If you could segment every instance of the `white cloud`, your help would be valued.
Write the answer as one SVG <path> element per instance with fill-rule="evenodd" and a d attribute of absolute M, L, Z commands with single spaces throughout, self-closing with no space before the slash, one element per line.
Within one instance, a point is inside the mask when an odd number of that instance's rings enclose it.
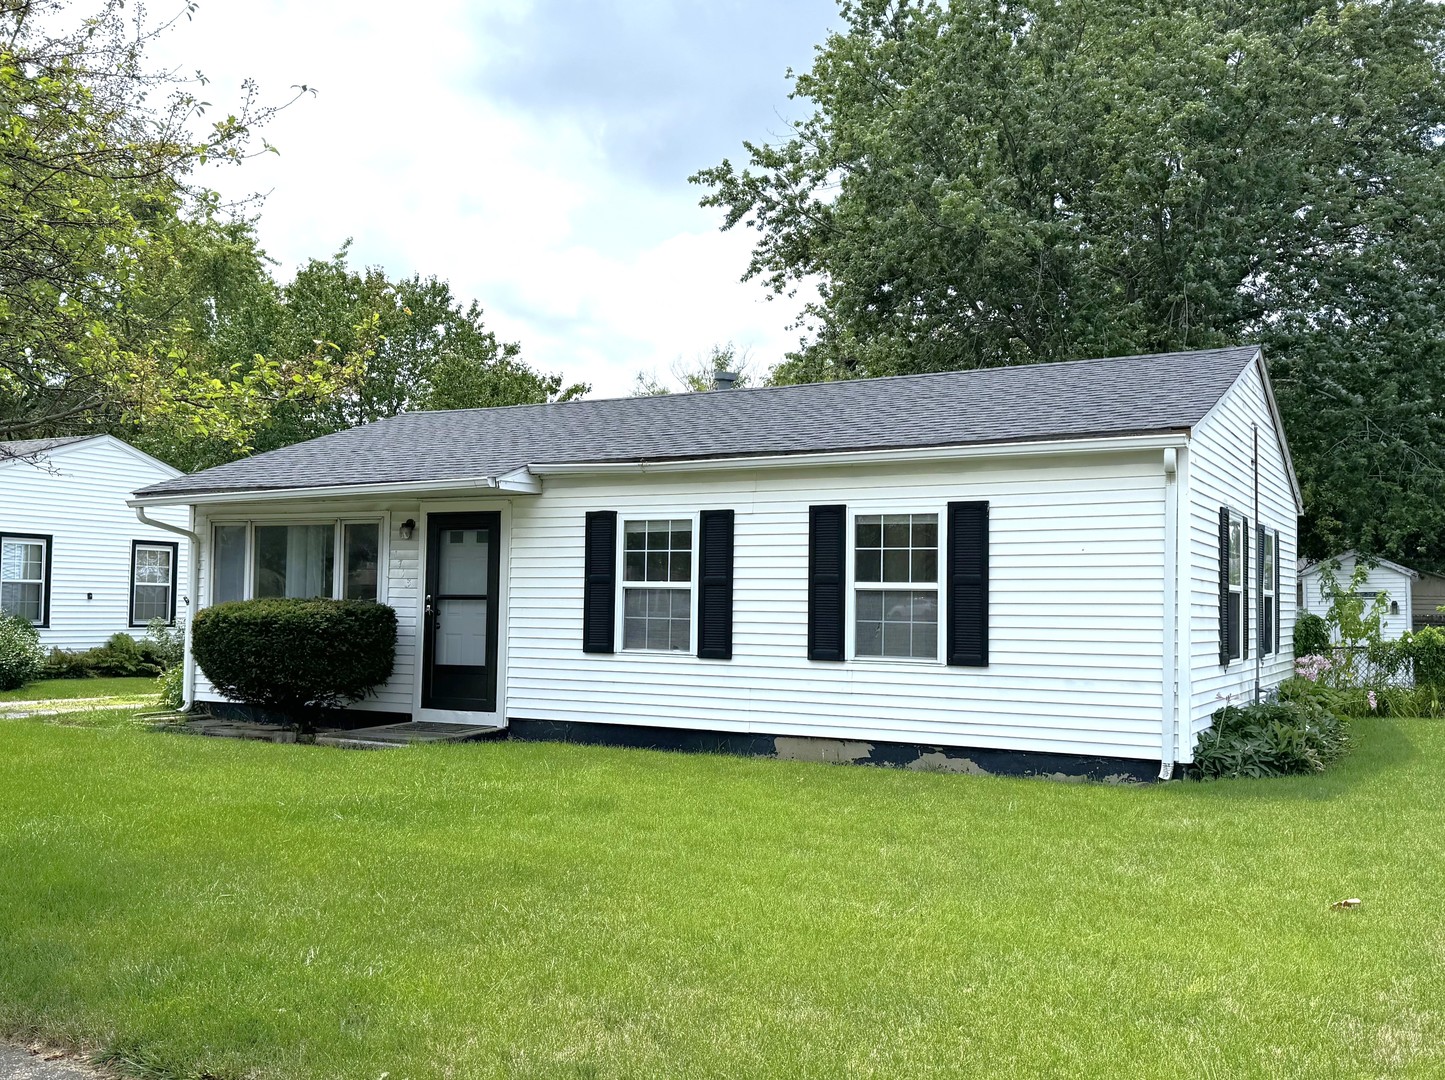
<path fill-rule="evenodd" d="M 767 301 L 762 286 L 739 283 L 751 240 L 745 233 L 722 234 L 684 179 L 659 190 L 607 163 L 605 119 L 531 113 L 482 96 L 477 71 L 509 46 L 486 36 L 505 33 L 506 19 L 481 30 L 460 2 L 430 4 L 423 18 L 375 1 L 302 4 L 255 0 L 244 5 L 205 4 L 154 50 L 153 58 L 186 72 L 200 67 L 212 80 L 206 96 L 222 109 L 237 99 L 242 78 L 256 78 L 266 99 L 277 100 L 294 84 L 312 84 L 319 92 L 282 113 L 264 133 L 282 151 L 205 177 L 230 196 L 269 191 L 261 219 L 261 242 L 288 271 L 308 256 L 326 257 L 354 236 L 353 262 L 383 265 L 392 275 L 433 274 L 449 280 L 460 300 L 479 299 L 498 334 L 521 342 L 524 356 L 535 366 L 593 384 L 595 394 L 625 394 L 636 370 L 659 369 L 728 339 L 751 349 L 760 363 L 773 363 L 797 340 L 785 328 L 799 306 L 796 300 Z"/>

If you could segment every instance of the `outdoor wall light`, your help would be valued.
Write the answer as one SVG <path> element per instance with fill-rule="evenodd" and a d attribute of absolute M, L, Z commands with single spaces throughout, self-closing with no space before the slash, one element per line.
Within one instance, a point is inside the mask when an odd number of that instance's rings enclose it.
<path fill-rule="evenodd" d="M 411 540 L 414 536 L 416 524 L 414 519 L 409 518 L 400 525 L 399 532 L 401 539 L 406 540 Z"/>

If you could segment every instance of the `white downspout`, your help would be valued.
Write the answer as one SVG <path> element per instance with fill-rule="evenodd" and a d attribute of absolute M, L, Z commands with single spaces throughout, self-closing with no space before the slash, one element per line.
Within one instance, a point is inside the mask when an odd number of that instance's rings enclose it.
<path fill-rule="evenodd" d="M 185 647 L 183 663 L 183 698 L 182 711 L 189 711 L 194 704 L 195 666 L 191 644 L 192 627 L 199 598 L 200 573 L 199 560 L 200 537 L 195 531 L 149 517 L 142 505 L 133 507 L 138 520 L 143 524 L 186 537 L 189 541 L 188 584 L 187 604 L 189 608 L 185 631 Z M 195 524 L 195 506 L 189 508 L 191 526 Z"/>
<path fill-rule="evenodd" d="M 1178 506 L 1178 456 L 1175 448 L 1170 447 L 1163 450 L 1163 465 L 1165 488 L 1164 527 L 1163 617 L 1161 680 L 1162 695 L 1160 780 L 1171 780 L 1175 762 L 1177 697 L 1176 675 L 1178 643 L 1177 620 L 1179 581 L 1177 556 Z"/>

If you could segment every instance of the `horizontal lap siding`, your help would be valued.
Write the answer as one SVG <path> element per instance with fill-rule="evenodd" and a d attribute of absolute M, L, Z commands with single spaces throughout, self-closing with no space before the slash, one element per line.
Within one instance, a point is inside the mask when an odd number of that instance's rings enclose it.
<path fill-rule="evenodd" d="M 188 544 L 184 537 L 141 524 L 127 501 L 135 490 L 170 478 L 176 474 L 106 439 L 97 439 L 61 450 L 38 466 L 20 460 L 0 466 L 0 531 L 44 534 L 53 536 L 50 625 L 39 632 L 45 648 L 86 649 L 102 644 L 118 631 L 143 636 L 144 628 L 130 626 L 131 546 L 135 540 L 178 544 L 177 619 L 183 622 L 189 615 L 184 599 L 188 590 Z M 161 508 L 149 512 L 151 517 L 183 527 L 189 526 L 186 508 Z"/>
<path fill-rule="evenodd" d="M 361 517 L 389 512 L 386 600 L 398 613 L 398 635 L 396 661 L 391 678 L 372 696 L 351 706 L 355 709 L 386 712 L 410 712 L 413 708 L 417 658 L 417 607 L 420 585 L 419 527 L 411 541 L 401 539 L 398 529 L 406 519 L 420 520 L 418 502 L 358 501 L 326 500 L 311 504 L 285 503 L 232 504 L 211 509 L 209 518 L 201 518 L 197 530 L 202 539 L 200 564 L 202 607 L 210 603 L 210 564 L 211 520 L 251 519 L 256 520 L 300 514 L 310 517 Z M 196 699 L 203 701 L 223 701 L 198 668 L 196 675 Z"/>
<path fill-rule="evenodd" d="M 625 478 L 548 478 L 542 497 L 513 500 L 506 712 L 516 718 L 604 722 L 1157 758 L 1161 707 L 1164 485 L 1161 466 L 1150 459 L 1085 456 L 990 466 L 982 463 L 886 469 L 784 469 Z M 980 669 L 895 661 L 810 662 L 807 658 L 807 520 L 811 504 L 844 503 L 861 512 L 938 512 L 959 499 L 990 502 L 990 666 Z M 613 509 L 625 516 L 668 516 L 727 506 L 736 511 L 733 660 L 708 662 L 688 655 L 584 654 L 581 650 L 583 526 L 587 510 Z"/>
<path fill-rule="evenodd" d="M 1191 589 L 1190 606 L 1192 687 L 1191 722 L 1181 752 L 1189 760 L 1197 733 L 1209 726 L 1212 714 L 1228 700 L 1245 701 L 1253 694 L 1259 605 L 1256 571 L 1258 552 L 1256 528 L 1260 523 L 1279 532 L 1280 556 L 1280 648 L 1260 664 L 1260 684 L 1267 690 L 1289 677 L 1293 670 L 1292 641 L 1296 602 L 1297 532 L 1296 509 L 1284 459 L 1258 370 L 1252 365 L 1194 432 L 1189 451 Z M 1249 657 L 1222 667 L 1219 662 L 1219 506 L 1227 506 L 1249 519 Z M 1259 426 L 1259 510 L 1255 511 L 1252 470 L 1253 428 Z"/>

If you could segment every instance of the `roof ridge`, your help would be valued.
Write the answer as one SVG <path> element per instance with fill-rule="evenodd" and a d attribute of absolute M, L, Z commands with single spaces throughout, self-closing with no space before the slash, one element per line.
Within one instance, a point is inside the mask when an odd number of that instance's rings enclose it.
<path fill-rule="evenodd" d="M 819 380 L 811 382 L 776 385 L 737 387 L 722 392 L 732 395 L 793 391 L 805 388 L 837 384 L 855 386 L 891 381 L 897 382 L 990 372 L 1035 370 L 1046 368 L 1107 364 L 1132 360 L 1178 358 L 1245 351 L 1258 352 L 1262 347 L 1257 343 L 1170 352 L 1149 352 L 1114 356 L 952 369 L 943 371 Z M 490 412 L 562 406 L 585 403 L 595 404 L 614 401 L 632 401 L 665 400 L 718 392 L 709 390 L 646 395 L 622 395 L 598 398 L 576 398 L 563 401 L 536 402 L 451 409 L 426 409 L 394 414 L 370 423 L 380 423 L 405 417 L 447 414 Z"/>

